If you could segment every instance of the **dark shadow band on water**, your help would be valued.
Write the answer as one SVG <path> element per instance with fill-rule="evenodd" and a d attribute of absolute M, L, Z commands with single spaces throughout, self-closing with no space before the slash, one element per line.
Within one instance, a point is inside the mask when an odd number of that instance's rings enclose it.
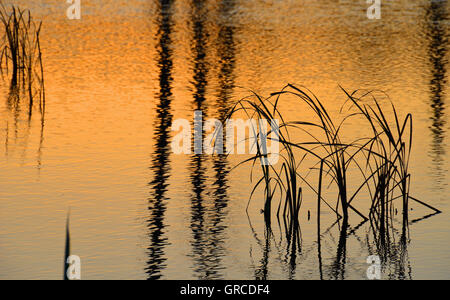
<path fill-rule="evenodd" d="M 206 182 L 205 166 L 206 158 L 201 154 L 192 154 L 189 167 L 190 171 L 190 179 L 192 188 L 191 203 L 191 215 L 190 226 L 192 237 L 190 242 L 191 246 L 191 252 L 189 255 L 193 261 L 192 269 L 195 275 L 199 279 L 210 279 L 215 277 L 217 271 L 210 268 L 208 259 L 207 230 L 208 226 L 206 218 L 207 214 L 205 202 Z M 203 141 L 204 134 L 202 130 L 203 126 L 203 119 L 207 114 L 207 109 L 204 105 L 206 101 L 206 97 L 207 75 L 209 70 L 208 65 L 206 60 L 208 35 L 204 22 L 207 17 L 207 9 L 204 1 L 192 0 L 190 8 L 190 20 L 192 28 L 193 84 L 193 111 L 202 111 L 202 119 L 194 125 L 194 131 L 200 135 L 200 140 Z M 196 145 L 193 153 L 202 152 Z M 197 128 L 198 124 L 201 124 L 202 128 Z"/>
<path fill-rule="evenodd" d="M 432 122 L 430 129 L 433 137 L 431 148 L 433 163 L 435 167 L 435 172 L 434 176 L 439 183 L 445 183 L 447 172 L 442 169 L 446 153 L 446 143 L 445 139 L 446 133 L 446 123 L 447 123 L 445 110 L 447 93 L 446 89 L 447 85 L 447 69 L 448 59 L 446 58 L 448 51 L 449 42 L 448 23 L 448 0 L 442 0 L 440 1 L 429 1 L 429 5 L 425 9 L 425 24 L 424 29 L 428 42 L 428 53 L 431 70 L 431 79 L 429 84 L 430 92 L 430 102 L 432 114 L 430 118 Z"/>
<path fill-rule="evenodd" d="M 222 261 L 226 251 L 224 245 L 225 233 L 228 226 L 225 221 L 229 198 L 227 194 L 229 169 L 226 155 L 216 153 L 212 156 L 201 154 L 192 154 L 189 168 L 192 188 L 191 205 L 191 223 L 190 227 L 192 232 L 191 249 L 189 256 L 192 260 L 192 268 L 196 278 L 201 279 L 223 279 L 223 273 L 224 267 Z M 234 83 L 235 51 L 234 31 L 231 14 L 234 8 L 234 1 L 220 1 L 217 6 L 219 18 L 226 18 L 228 22 L 211 22 L 211 11 L 206 2 L 194 0 L 191 3 L 191 14 L 190 21 L 192 28 L 192 43 L 193 99 L 192 104 L 193 110 L 202 112 L 202 118 L 200 122 L 203 128 L 204 121 L 208 115 L 212 115 L 212 111 L 208 104 L 207 98 L 208 76 L 210 72 L 209 55 L 215 52 L 217 56 L 218 72 L 218 88 L 215 103 L 210 103 L 216 107 L 217 119 L 224 123 L 229 107 Z M 213 40 L 211 32 L 215 29 L 219 30 L 217 39 Z M 208 177 L 209 171 L 207 171 L 210 162 L 212 163 L 211 178 Z M 204 130 L 197 134 L 204 140 Z M 212 186 L 208 186 L 208 179 L 213 180 Z M 215 23 L 219 25 L 216 29 Z"/>
<path fill-rule="evenodd" d="M 157 45 L 157 54 L 158 52 L 157 64 L 159 68 L 159 82 L 160 88 L 157 97 L 160 101 L 157 105 L 157 114 L 155 128 L 155 151 L 152 156 L 152 161 L 150 169 L 153 171 L 153 178 L 149 185 L 151 188 L 151 195 L 148 208 L 149 212 L 149 219 L 147 224 L 149 232 L 150 244 L 148 248 L 148 257 L 146 271 L 148 275 L 148 279 L 160 279 L 166 266 L 166 259 L 165 248 L 169 243 L 165 235 L 167 226 L 165 222 L 165 214 L 167 207 L 168 198 L 166 194 L 168 190 L 168 185 L 167 181 L 170 175 L 170 137 L 172 118 L 171 108 L 172 96 L 172 81 L 173 83 L 172 70 L 173 64 L 171 44 L 172 44 L 172 29 L 173 23 L 172 18 L 173 0 L 161 0 L 159 3 L 157 18 L 159 42 Z"/>

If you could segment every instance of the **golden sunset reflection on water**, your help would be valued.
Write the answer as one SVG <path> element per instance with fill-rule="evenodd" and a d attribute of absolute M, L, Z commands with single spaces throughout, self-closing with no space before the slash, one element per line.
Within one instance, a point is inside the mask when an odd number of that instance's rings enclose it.
<path fill-rule="evenodd" d="M 43 127 L 38 111 L 29 122 L 25 102 L 16 109 L 7 106 L 8 82 L 1 84 L 0 124 L 0 279 L 62 279 L 66 215 L 70 206 L 72 253 L 81 257 L 83 279 L 256 279 L 318 279 L 315 213 L 316 197 L 307 191 L 301 210 L 301 245 L 293 264 L 280 229 L 274 220 L 274 236 L 268 249 L 265 244 L 262 193 L 258 191 L 251 203 L 247 218 L 246 207 L 253 185 L 250 179 L 251 164 L 230 170 L 247 156 L 236 155 L 223 159 L 214 156 L 174 155 L 170 149 L 171 130 L 168 121 L 183 118 L 193 122 L 194 110 L 201 109 L 206 118 L 215 118 L 251 91 L 267 96 L 291 83 L 308 87 L 337 118 L 345 97 L 338 85 L 348 90 L 380 90 L 387 93 L 403 117 L 412 112 L 414 120 L 414 140 L 411 161 L 411 191 L 414 196 L 442 210 L 442 214 L 411 224 L 406 257 L 393 256 L 386 266 L 383 278 L 449 279 L 449 184 L 448 60 L 449 6 L 445 0 L 439 8 L 425 4 L 407 5 L 402 1 L 385 3 L 381 20 L 367 20 L 364 1 L 328 1 L 228 0 L 204 1 L 204 6 L 188 0 L 176 1 L 163 7 L 153 0 L 82 1 L 82 20 L 67 20 L 65 1 L 53 0 L 25 1 L 4 1 L 29 9 L 35 18 L 44 22 L 41 40 L 44 59 L 46 95 L 46 113 Z M 345 279 L 364 279 L 367 266 L 365 260 L 374 250 L 367 223 L 347 238 L 346 265 L 337 273 Z M 323 210 L 323 275 L 325 279 L 337 277 L 335 261 L 340 229 L 336 226 L 325 232 L 335 221 L 335 214 Z M 311 112 L 287 96 L 279 107 L 290 120 L 312 118 Z M 355 119 L 344 128 L 349 136 L 364 134 L 366 129 Z M 412 205 L 410 220 L 418 219 L 430 213 L 425 207 Z M 352 215 L 350 221 L 354 228 L 361 220 Z M 440 28 L 429 20 L 442 19 Z M 366 206 L 365 199 L 361 197 L 356 205 Z M 314 216 L 307 221 L 308 210 Z"/>

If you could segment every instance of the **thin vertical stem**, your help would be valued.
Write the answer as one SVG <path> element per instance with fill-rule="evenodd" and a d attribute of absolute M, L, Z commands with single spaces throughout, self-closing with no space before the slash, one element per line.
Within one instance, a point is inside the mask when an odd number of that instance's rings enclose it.
<path fill-rule="evenodd" d="M 323 167 L 323 160 L 321 160 L 320 170 L 319 177 L 318 198 L 317 205 L 317 229 L 318 249 L 319 270 L 320 278 L 320 280 L 323 280 L 322 264 L 321 245 L 321 241 L 320 222 L 321 202 L 322 179 Z"/>

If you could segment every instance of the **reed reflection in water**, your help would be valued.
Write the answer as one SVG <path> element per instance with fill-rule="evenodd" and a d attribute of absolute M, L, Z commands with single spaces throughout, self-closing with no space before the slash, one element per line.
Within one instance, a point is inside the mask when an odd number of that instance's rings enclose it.
<path fill-rule="evenodd" d="M 442 169 L 446 153 L 446 143 L 445 139 L 446 133 L 446 117 L 445 108 L 446 104 L 447 72 L 447 67 L 448 61 L 446 57 L 448 52 L 449 38 L 447 25 L 449 20 L 447 12 L 448 1 L 430 1 L 425 12 L 425 26 L 424 30 L 428 39 L 428 49 L 429 61 L 431 69 L 430 92 L 430 103 L 432 111 L 431 119 L 432 123 L 430 128 L 433 136 L 432 151 L 432 157 L 436 170 L 434 176 L 439 183 L 445 183 L 447 172 Z"/>
<path fill-rule="evenodd" d="M 224 240 L 224 233 L 227 227 L 224 221 L 226 217 L 226 209 L 228 204 L 227 185 L 227 178 L 229 171 L 226 155 L 220 154 L 209 157 L 202 154 L 192 154 L 190 166 L 191 175 L 190 175 L 193 192 L 191 199 L 191 224 L 192 238 L 191 242 L 193 263 L 193 269 L 196 277 L 200 279 L 223 279 L 223 272 L 222 259 L 225 255 Z M 193 57 L 193 110 L 202 111 L 203 115 L 200 123 L 204 125 L 204 119 L 212 109 L 207 107 L 206 90 L 208 83 L 207 78 L 209 70 L 207 55 L 208 51 L 215 51 L 208 47 L 211 37 L 205 25 L 209 17 L 209 12 L 204 1 L 197 1 L 193 0 L 191 6 L 191 17 L 193 41 L 192 53 Z M 219 120 L 224 121 L 227 110 L 230 94 L 233 87 L 234 49 L 233 28 L 219 21 L 219 32 L 217 40 L 211 44 L 215 46 L 219 66 L 218 81 L 219 85 L 215 104 Z M 223 21 L 230 22 L 229 15 L 235 1 L 223 1 L 218 5 L 219 17 Z M 206 168 L 210 165 L 212 159 L 213 179 L 211 197 L 205 196 L 205 192 L 209 190 L 205 173 Z M 200 133 L 195 129 L 198 135 L 204 138 L 204 132 Z M 194 149 L 195 153 L 199 153 L 200 149 Z"/>
<path fill-rule="evenodd" d="M 11 148 L 21 151 L 22 158 L 24 161 L 25 153 L 30 146 L 29 142 L 32 129 L 34 123 L 38 124 L 39 132 L 39 138 L 36 153 L 36 166 L 39 172 L 42 167 L 42 157 L 45 135 L 45 117 L 46 113 L 45 100 L 45 92 L 42 87 L 42 93 L 43 97 L 41 101 L 37 104 L 29 100 L 30 98 L 24 91 L 24 89 L 11 83 L 6 101 L 7 114 L 5 116 L 5 143 L 5 156 L 9 156 Z M 38 119 L 36 119 L 36 114 L 38 114 Z"/>
<path fill-rule="evenodd" d="M 83 279 L 121 278 L 180 279 L 365 279 L 367 255 L 379 255 L 383 266 L 383 279 L 448 278 L 448 181 L 448 39 L 448 1 L 424 1 L 403 7 L 403 1 L 385 3 L 382 20 L 368 20 L 364 12 L 366 1 L 343 1 L 339 8 L 334 1 L 156 0 L 127 0 L 125 5 L 93 2 L 82 21 L 69 23 L 50 0 L 31 1 L 19 0 L 43 25 L 42 37 L 48 99 L 45 113 L 40 120 L 38 104 L 30 113 L 28 101 L 10 94 L 9 83 L 4 84 L 1 106 L 0 130 L 5 157 L 1 164 L 1 210 L 0 227 L 1 257 L 8 257 L 8 262 L 2 266 L 1 278 L 60 277 L 61 266 L 53 267 L 52 248 L 57 240 L 63 242 L 62 227 L 68 202 L 73 204 L 77 215 L 85 219 L 73 223 L 73 245 L 82 257 L 93 256 L 83 272 Z M 288 83 L 304 85 L 318 96 L 333 115 L 341 108 L 333 93 L 337 87 L 386 91 L 402 115 L 414 113 L 414 142 L 411 164 L 412 195 L 442 210 L 443 214 L 435 216 L 419 205 L 412 205 L 405 219 L 401 211 L 391 210 L 383 217 L 359 224 L 359 217 L 350 217 L 348 223 L 338 222 L 322 203 L 322 213 L 316 216 L 317 198 L 306 190 L 298 222 L 272 220 L 271 225 L 265 224 L 261 211 L 264 194 L 258 189 L 247 215 L 246 206 L 253 183 L 249 179 L 250 167 L 232 169 L 245 157 L 207 154 L 173 155 L 171 124 L 177 118 L 192 120 L 193 112 L 201 109 L 203 121 L 214 118 L 223 122 L 230 107 L 253 90 L 263 97 L 277 91 Z M 289 120 L 301 120 L 309 114 L 288 102 L 280 105 Z M 365 129 L 356 122 L 350 126 L 350 135 L 364 134 Z M 341 19 L 344 9 L 351 9 L 356 18 Z M 361 206 L 371 201 L 361 196 Z M 58 221 L 54 211 L 64 211 Z M 36 179 L 36 155 L 40 174 Z"/>
<path fill-rule="evenodd" d="M 161 0 L 159 3 L 158 30 L 159 40 L 157 52 L 159 57 L 157 61 L 160 71 L 159 75 L 160 89 L 158 96 L 159 102 L 157 106 L 157 115 L 155 129 L 155 143 L 156 149 L 153 155 L 151 168 L 154 175 L 153 179 L 150 183 L 152 197 L 149 200 L 149 210 L 150 214 L 148 223 L 150 242 L 150 246 L 148 247 L 149 257 L 146 270 L 149 279 L 158 279 L 162 277 L 161 273 L 165 266 L 166 257 L 163 249 L 168 245 L 168 240 L 165 236 L 166 225 L 164 220 L 168 198 L 166 194 L 168 187 L 167 181 L 170 175 L 170 163 L 169 156 L 171 151 L 170 144 L 170 136 L 172 121 L 171 106 L 172 96 L 172 52 L 171 48 L 172 38 L 172 0 Z"/>

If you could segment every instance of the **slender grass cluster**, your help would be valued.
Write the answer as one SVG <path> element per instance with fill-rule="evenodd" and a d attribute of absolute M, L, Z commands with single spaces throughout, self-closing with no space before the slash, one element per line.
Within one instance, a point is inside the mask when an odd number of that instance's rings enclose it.
<path fill-rule="evenodd" d="M 244 111 L 250 119 L 264 120 L 272 124 L 277 124 L 277 140 L 281 145 L 280 157 L 282 158 L 281 169 L 277 171 L 274 166 L 264 162 L 268 160 L 268 153 L 264 151 L 264 147 L 273 129 L 267 133 L 262 131 L 261 128 L 252 128 L 254 134 L 256 145 L 256 154 L 250 158 L 240 163 L 253 162 L 253 165 L 260 161 L 262 176 L 254 186 L 250 198 L 259 186 L 263 183 L 265 197 L 264 208 L 264 213 L 266 224 L 270 224 L 272 207 L 272 203 L 277 190 L 279 190 L 285 197 L 285 201 L 280 201 L 277 210 L 277 215 L 297 221 L 302 201 L 302 190 L 300 186 L 301 178 L 297 172 L 298 160 L 294 153 L 293 145 L 290 140 L 288 127 L 291 126 L 283 121 L 283 117 L 277 107 L 277 102 L 273 103 L 262 98 L 256 94 L 252 96 L 241 100 L 231 109 L 230 116 L 240 111 Z"/>
<path fill-rule="evenodd" d="M 371 93 L 367 93 L 360 97 L 355 96 L 356 93 L 349 94 L 344 91 L 348 97 L 360 113 L 367 121 L 375 138 L 371 140 L 369 147 L 367 158 L 367 166 L 372 172 L 370 178 L 373 182 L 374 190 L 370 212 L 371 220 L 375 220 L 378 229 L 383 230 L 389 227 L 389 215 L 394 215 L 393 200 L 398 198 L 402 199 L 403 212 L 405 222 L 407 222 L 410 187 L 410 174 L 408 170 L 412 141 L 413 126 L 412 123 L 412 115 L 408 114 L 402 122 L 400 120 L 394 105 L 391 103 L 395 123 L 391 126 L 386 115 L 381 105 Z M 370 101 L 363 101 L 368 97 Z"/>
<path fill-rule="evenodd" d="M 23 10 L 14 6 L 8 9 L 1 2 L 0 7 L 0 20 L 4 28 L 4 33 L 0 41 L 0 70 L 3 80 L 5 73 L 10 81 L 11 96 L 18 98 L 18 94 L 23 93 L 27 95 L 29 102 L 29 112 L 31 116 L 33 104 L 38 102 L 41 113 L 45 110 L 45 100 L 44 77 L 40 39 L 40 34 L 42 22 L 35 22 L 32 17 L 29 10 Z"/>
<path fill-rule="evenodd" d="M 266 223 L 270 224 L 271 209 L 277 189 L 281 197 L 278 205 L 277 216 L 292 224 L 297 223 L 302 202 L 302 186 L 307 186 L 318 195 L 318 210 L 322 201 L 347 225 L 350 211 L 355 213 L 365 221 L 372 219 L 378 229 L 388 228 L 390 216 L 394 214 L 393 202 L 397 199 L 402 199 L 403 216 L 407 216 L 409 199 L 412 199 L 438 212 L 438 210 L 410 196 L 410 174 L 408 169 L 412 142 L 412 117 L 410 113 L 401 121 L 392 102 L 393 119 L 388 118 L 387 106 L 380 104 L 371 92 L 358 97 L 356 92 L 350 94 L 343 90 L 348 100 L 342 107 L 341 113 L 345 104 L 350 103 L 347 114 L 337 123 L 319 99 L 308 90 L 289 84 L 280 91 L 265 99 L 254 93 L 250 96 L 241 100 L 231 109 L 230 116 L 242 110 L 251 118 L 263 119 L 279 124 L 277 139 L 272 142 L 279 142 L 281 163 L 276 166 L 261 164 L 262 175 L 254 186 L 250 199 L 259 185 L 264 184 L 264 214 Z M 304 115 L 312 115 L 314 120 L 304 120 L 286 121 L 278 107 L 281 99 L 285 95 L 294 96 L 298 104 L 289 104 L 307 107 L 311 112 Z M 361 127 L 367 127 L 369 135 L 348 141 L 343 138 L 343 127 L 351 118 L 358 118 Z M 257 153 L 241 163 L 253 162 L 253 166 L 259 161 L 267 159 L 261 140 L 271 139 L 265 133 L 257 131 Z M 335 185 L 337 193 L 337 200 L 334 207 L 323 196 L 323 183 L 327 176 L 331 185 Z M 370 196 L 370 211 L 363 213 L 356 209 L 352 202 L 364 192 Z M 292 140 L 292 130 L 300 130 L 306 138 L 299 141 Z M 306 158 L 315 162 L 306 175 L 302 175 Z M 312 170 L 319 170 L 319 179 L 318 184 L 309 177 Z M 352 182 L 356 181 L 354 174 L 360 174 L 360 183 L 350 186 L 348 177 L 352 173 Z"/>

